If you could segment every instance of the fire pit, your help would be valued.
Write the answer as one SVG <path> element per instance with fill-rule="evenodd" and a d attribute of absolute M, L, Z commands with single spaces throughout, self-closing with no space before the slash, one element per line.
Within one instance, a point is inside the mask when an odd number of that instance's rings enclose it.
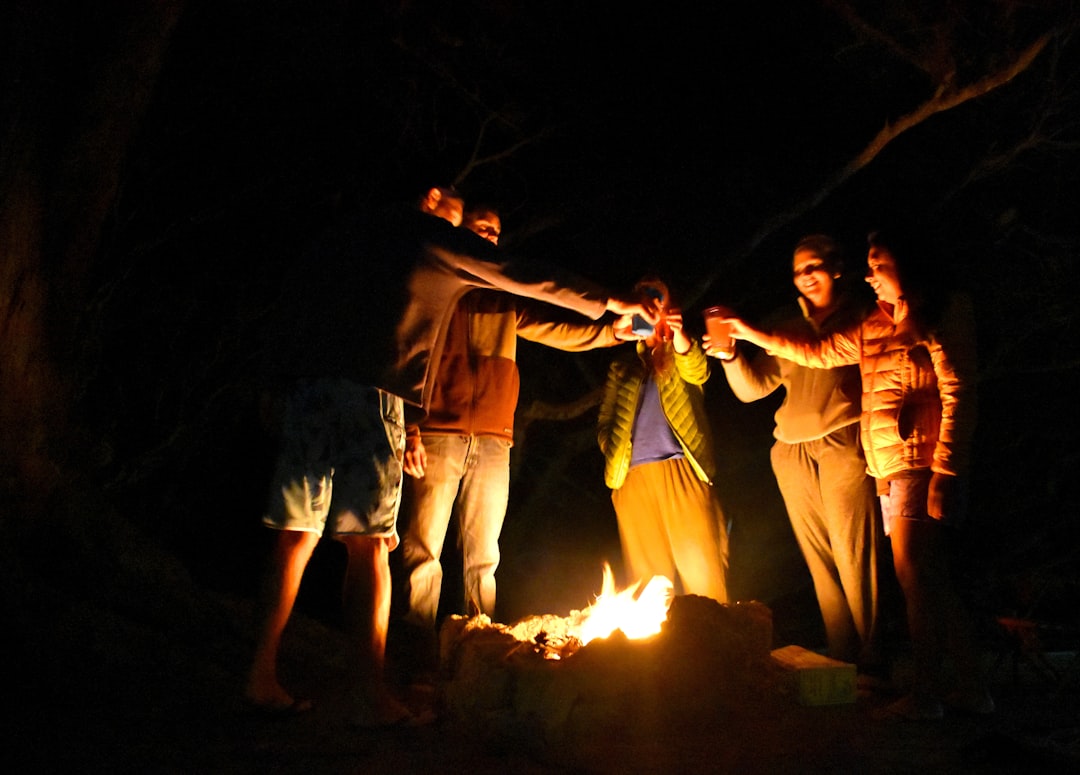
<path fill-rule="evenodd" d="M 638 735 L 705 717 L 719 718 L 765 694 L 775 675 L 769 660 L 772 637 L 771 611 L 757 602 L 724 605 L 705 597 L 691 595 L 671 597 L 667 581 L 658 633 L 635 639 L 628 638 L 621 626 L 605 636 L 581 637 L 598 606 L 613 599 L 603 592 L 594 607 L 562 617 L 547 615 L 529 617 L 513 625 L 493 624 L 486 616 L 448 618 L 440 631 L 440 665 L 444 710 L 461 728 L 495 744 L 525 747 L 543 757 L 573 764 L 582 752 L 612 739 Z M 649 585 L 640 593 L 630 590 L 635 600 L 651 606 Z M 605 571 L 605 588 L 609 586 L 610 571 Z"/>

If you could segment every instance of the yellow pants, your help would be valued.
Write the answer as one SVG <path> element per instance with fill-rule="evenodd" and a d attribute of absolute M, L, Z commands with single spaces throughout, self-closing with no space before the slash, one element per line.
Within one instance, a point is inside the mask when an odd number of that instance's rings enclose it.
<path fill-rule="evenodd" d="M 678 459 L 637 465 L 631 468 L 623 486 L 611 494 L 617 518 L 626 572 L 630 583 L 639 580 L 645 583 L 654 575 L 663 575 L 675 583 L 677 591 L 711 597 L 720 602 L 727 602 L 728 537 L 722 508 L 712 487 L 698 478 L 688 460 Z"/>

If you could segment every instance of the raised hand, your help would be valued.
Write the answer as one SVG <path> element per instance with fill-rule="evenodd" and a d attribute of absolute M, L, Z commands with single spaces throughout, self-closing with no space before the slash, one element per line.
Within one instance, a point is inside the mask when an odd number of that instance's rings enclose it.
<path fill-rule="evenodd" d="M 620 316 L 637 314 L 653 325 L 659 320 L 661 309 L 661 302 L 654 298 L 637 295 L 627 296 L 609 296 L 606 306 L 607 310 L 615 313 Z"/>
<path fill-rule="evenodd" d="M 633 331 L 633 315 L 621 315 L 612 323 L 612 330 L 614 335 L 617 340 L 629 342 L 632 341 L 638 341 L 644 338 L 644 335 L 637 333 Z"/>
<path fill-rule="evenodd" d="M 677 308 L 669 308 L 664 317 L 665 322 L 672 335 L 672 344 L 675 351 L 681 354 L 688 352 L 691 346 L 691 341 L 685 332 L 683 316 L 681 309 Z"/>

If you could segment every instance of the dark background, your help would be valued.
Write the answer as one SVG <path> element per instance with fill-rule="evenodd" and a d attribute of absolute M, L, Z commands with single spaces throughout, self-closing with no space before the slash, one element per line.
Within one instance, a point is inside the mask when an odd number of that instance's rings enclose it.
<path fill-rule="evenodd" d="M 102 606 L 172 627 L 176 605 L 206 592 L 251 600 L 270 544 L 259 520 L 273 448 L 260 423 L 253 368 L 260 329 L 303 249 L 337 216 L 411 197 L 421 183 L 446 179 L 503 210 L 505 249 L 559 264 L 621 290 L 649 271 L 667 277 L 695 323 L 703 306 L 725 302 L 754 320 L 791 301 L 790 248 L 804 232 L 829 231 L 843 241 L 858 286 L 868 229 L 901 216 L 931 231 L 943 265 L 973 295 L 979 324 L 980 404 L 970 523 L 961 538 L 967 590 L 981 614 L 1023 613 L 1076 624 L 1079 540 L 1077 529 L 1080 231 L 1080 93 L 1075 3 L 947 2 L 931 8 L 920 3 L 760 2 L 733 7 L 684 2 L 637 6 L 613 2 L 219 2 L 104 3 L 78 10 L 61 3 L 15 2 L 3 14 L 3 198 L 2 417 L 6 602 L 20 652 L 36 666 L 50 663 L 58 633 L 80 633 L 76 612 Z M 522 420 L 532 401 L 574 401 L 601 384 L 612 353 L 563 354 L 522 343 L 523 388 L 500 581 L 500 619 L 583 607 L 599 589 L 601 562 L 618 559 L 617 535 L 594 436 L 595 410 L 566 421 Z M 721 459 L 718 487 L 732 522 L 732 593 L 773 605 L 779 641 L 817 642 L 814 600 L 768 466 L 775 398 L 743 407 L 716 376 L 707 392 Z M 320 549 L 306 579 L 300 610 L 334 622 L 341 556 L 331 544 Z M 988 89 L 927 114 L 860 161 L 878 133 L 932 100 L 982 82 Z M 378 287 L 343 288 L 366 313 L 379 309 Z M 1000 76 L 1041 36 L 1047 42 L 1009 78 Z"/>
<path fill-rule="evenodd" d="M 972 560 L 998 572 L 1025 572 L 1077 544 L 1069 484 L 1075 473 L 1076 312 L 1077 95 L 1068 77 L 1075 54 L 1062 34 L 1013 82 L 916 125 L 839 186 L 830 182 L 886 123 L 914 110 L 929 97 L 929 77 L 884 45 L 856 34 L 838 13 L 814 4 L 759 3 L 736 20 L 715 17 L 689 3 L 642 11 L 611 3 L 544 5 L 544 9 L 480 2 L 462 7 L 408 4 L 371 10 L 338 3 L 320 11 L 280 2 L 258 12 L 244 4 L 188 5 L 179 18 L 129 161 L 116 219 L 122 225 L 100 263 L 114 289 L 101 323 L 102 358 L 115 369 L 103 395 L 115 440 L 115 464 L 139 466 L 121 496 L 140 499 L 132 513 L 216 584 L 251 586 L 260 562 L 258 521 L 268 450 L 256 431 L 245 374 L 262 312 L 280 290 L 276 281 L 323 225 L 342 213 L 410 196 L 428 179 L 453 179 L 470 197 L 497 201 L 505 215 L 505 249 L 561 264 L 618 289 L 653 270 L 670 279 L 696 325 L 701 307 L 725 302 L 758 319 L 795 296 L 789 280 L 790 247 L 803 232 L 827 231 L 844 240 L 856 286 L 861 276 L 867 230 L 897 217 L 914 220 L 936 234 L 944 265 L 974 296 L 980 323 L 981 421 L 973 480 Z M 514 452 L 515 474 L 500 574 L 503 619 L 585 605 L 597 589 L 602 558 L 618 562 L 617 538 L 589 412 L 573 421 L 528 423 Z M 806 581 L 767 465 L 774 399 L 744 407 L 715 379 L 708 392 L 721 456 L 718 486 L 733 523 L 732 582 L 737 596 L 781 604 L 785 594 L 806 595 Z M 869 18 L 928 62 L 944 57 L 968 82 L 984 77 L 1063 15 L 958 6 L 940 19 L 942 42 L 910 16 Z M 565 354 L 522 343 L 522 403 L 572 401 L 601 383 L 612 353 Z M 358 306 L 378 308 L 378 287 L 348 289 Z"/>

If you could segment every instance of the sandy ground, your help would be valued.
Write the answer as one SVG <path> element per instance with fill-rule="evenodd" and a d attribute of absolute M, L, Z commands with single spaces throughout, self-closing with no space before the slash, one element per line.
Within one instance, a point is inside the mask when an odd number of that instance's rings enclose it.
<path fill-rule="evenodd" d="M 347 651 L 340 632 L 320 621 L 298 616 L 288 631 L 282 669 L 288 684 L 318 703 L 311 712 L 285 720 L 268 720 L 251 715 L 239 698 L 251 644 L 251 613 L 245 601 L 203 597 L 176 616 L 148 610 L 144 602 L 125 612 L 49 602 L 55 607 L 40 638 L 25 637 L 11 673 L 7 758 L 17 772 L 200 773 L 320 773 L 405 775 L 409 773 L 855 773 L 991 773 L 1080 771 L 1080 663 L 1073 652 L 1050 655 L 1064 676 L 1053 682 L 1021 659 L 1015 672 L 1007 650 L 986 653 L 998 712 L 988 719 L 950 715 L 940 722 L 890 723 L 873 720 L 871 710 L 889 697 L 863 697 L 853 704 L 829 707 L 801 707 L 789 697 L 760 697 L 754 705 L 718 718 L 688 718 L 637 728 L 633 735 L 607 735 L 563 748 L 480 737 L 447 716 L 425 727 L 374 731 L 349 728 L 344 656 Z M 415 705 L 431 698 L 415 691 L 408 698 Z"/>

